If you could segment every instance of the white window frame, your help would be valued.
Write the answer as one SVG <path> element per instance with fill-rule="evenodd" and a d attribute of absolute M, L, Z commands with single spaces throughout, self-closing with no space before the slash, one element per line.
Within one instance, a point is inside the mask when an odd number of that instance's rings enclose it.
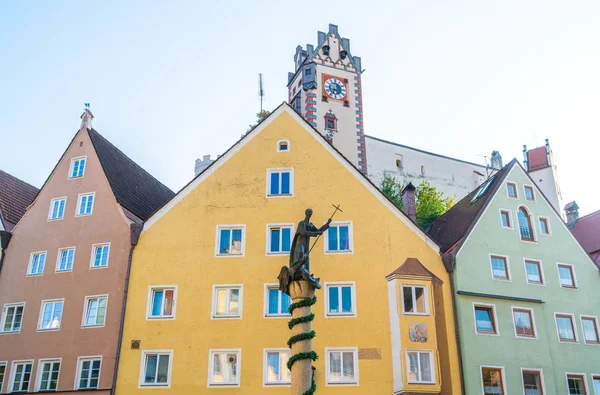
<path fill-rule="evenodd" d="M 263 387 L 291 387 L 291 380 L 288 382 L 286 381 L 268 382 L 268 353 L 276 353 L 274 352 L 280 353 L 284 352 L 285 353 L 289 353 L 291 358 L 291 352 L 290 348 L 263 348 Z M 287 369 L 287 366 L 284 365 L 282 368 Z"/>
<path fill-rule="evenodd" d="M 326 318 L 353 318 L 357 317 L 357 308 L 356 289 L 356 285 L 355 281 L 347 281 L 343 282 L 324 282 L 325 297 L 324 310 Z M 352 308 L 350 313 L 335 313 L 329 312 L 329 287 L 338 287 L 338 294 L 340 307 L 342 303 L 341 292 L 341 287 L 350 285 L 351 289 L 351 308 Z"/>
<path fill-rule="evenodd" d="M 511 314 L 512 316 L 514 333 L 516 338 L 523 339 L 538 340 L 538 333 L 534 313 L 534 309 L 525 307 L 517 306 L 511 306 Z M 533 332 L 533 337 L 527 336 L 521 336 L 517 334 L 517 331 L 515 317 L 515 310 L 521 310 L 528 311 L 530 315 Z"/>
<path fill-rule="evenodd" d="M 101 294 L 99 295 L 94 295 L 86 296 L 84 300 L 81 328 L 98 328 L 105 327 L 108 313 L 108 304 L 109 294 Z M 100 299 L 105 297 L 106 301 L 105 308 L 104 322 L 101 324 L 96 324 L 88 325 L 86 324 L 87 320 L 87 316 L 88 306 L 89 301 L 93 299 Z"/>
<path fill-rule="evenodd" d="M 58 221 L 64 219 L 65 211 L 66 213 L 67 196 L 63 196 L 61 197 L 51 198 L 50 205 L 48 215 L 48 222 Z M 55 203 L 60 201 L 64 201 L 64 206 L 63 213 L 62 217 L 52 218 L 52 215 Z"/>
<path fill-rule="evenodd" d="M 573 376 L 582 376 L 583 378 L 583 382 L 585 393 L 585 394 L 589 395 L 591 394 L 588 389 L 587 380 L 587 375 L 584 373 L 565 372 L 566 394 L 568 395 L 569 393 L 568 380 L 568 376 L 572 375 Z"/>
<path fill-rule="evenodd" d="M 294 196 L 294 168 L 268 168 L 266 175 L 266 198 L 289 198 Z M 290 172 L 289 181 L 290 182 L 289 189 L 289 194 L 271 194 L 271 173 L 281 173 L 284 172 Z M 280 177 L 280 184 L 281 182 L 281 175 Z M 280 192 L 281 190 L 281 184 L 280 186 Z"/>
<path fill-rule="evenodd" d="M 499 210 L 501 226 L 504 229 L 514 230 L 514 221 L 513 217 L 512 210 L 504 208 L 500 208 Z M 509 221 L 511 226 L 508 227 L 504 226 L 503 222 L 502 221 L 502 214 L 503 212 L 507 212 L 509 217 Z"/>
<path fill-rule="evenodd" d="M 521 384 L 525 390 L 524 386 L 523 373 L 526 372 L 535 372 L 539 373 L 542 394 L 547 394 L 546 390 L 544 377 L 543 373 L 543 369 L 535 368 L 526 368 L 522 367 L 521 370 Z"/>
<path fill-rule="evenodd" d="M 37 251 L 30 253 L 30 255 L 29 262 L 26 276 L 29 277 L 38 276 L 42 276 L 44 272 L 46 266 L 47 256 L 47 251 Z M 33 267 L 33 260 L 35 255 L 41 255 L 44 254 L 44 265 L 42 269 L 41 273 L 33 273 L 31 272 Z"/>
<path fill-rule="evenodd" d="M 46 392 L 47 391 L 58 391 L 60 378 L 60 372 L 62 368 L 62 358 L 47 358 L 39 359 L 35 383 L 35 391 L 37 392 L 42 391 Z M 43 372 L 43 365 L 46 363 L 53 363 L 58 361 L 59 365 L 57 380 L 56 390 L 44 389 L 43 391 L 41 388 L 41 384 Z"/>
<path fill-rule="evenodd" d="M 291 314 L 287 313 L 283 314 L 269 314 L 269 289 L 279 289 L 279 283 L 266 283 L 264 286 L 264 318 L 290 318 Z M 281 298 L 279 298 L 279 308 L 281 311 Z"/>
<path fill-rule="evenodd" d="M 148 288 L 148 292 L 146 314 L 146 321 L 167 320 L 174 320 L 176 317 L 176 313 L 178 290 L 178 285 L 171 284 L 173 285 L 150 285 Z M 162 290 L 162 291 L 169 290 L 173 290 L 173 297 L 172 314 L 169 316 L 165 315 L 157 316 L 153 316 L 151 315 L 153 304 L 153 295 L 154 291 L 159 291 Z M 163 307 L 164 305 L 164 295 L 163 297 Z M 161 311 L 163 310 L 161 307 Z"/>
<path fill-rule="evenodd" d="M 326 386 L 334 386 L 338 387 L 345 386 L 359 386 L 359 372 L 358 347 L 325 347 L 326 382 Z M 354 375 L 355 381 L 351 382 L 332 382 L 330 376 L 330 352 L 352 352 L 354 360 Z M 343 359 L 340 364 L 343 368 Z"/>
<path fill-rule="evenodd" d="M 557 261 L 556 265 L 558 277 L 558 281 L 560 288 L 564 289 L 573 290 L 579 290 L 575 267 L 573 264 L 569 264 L 558 262 Z M 571 269 L 572 276 L 573 278 L 573 282 L 574 286 L 572 287 L 563 286 L 561 283 L 560 273 L 560 269 L 559 266 L 569 266 Z"/>
<path fill-rule="evenodd" d="M 495 304 L 482 303 L 478 302 L 473 302 L 473 308 L 474 326 L 475 334 L 481 336 L 499 336 L 500 332 L 499 323 L 497 317 L 497 313 Z M 477 325 L 476 310 L 475 312 L 476 307 L 491 308 L 493 315 L 492 319 L 494 320 L 493 325 L 495 329 L 495 333 L 478 332 Z M 485 366 L 488 367 L 490 366 Z"/>
<path fill-rule="evenodd" d="M 270 223 L 266 225 L 266 240 L 265 251 L 267 256 L 274 256 L 289 255 L 290 253 L 289 251 L 285 252 L 271 252 L 270 246 L 271 242 L 271 229 L 276 228 L 290 228 L 290 248 L 291 250 L 291 245 L 293 241 L 295 229 L 295 223 Z"/>
<path fill-rule="evenodd" d="M 212 288 L 212 300 L 211 319 L 213 320 L 242 319 L 243 307 L 243 284 L 214 284 Z M 239 298 L 238 315 L 217 315 L 217 304 L 218 300 L 217 295 L 217 290 L 224 289 L 230 290 L 233 289 L 239 289 Z M 228 291 L 227 296 L 229 302 L 230 294 Z"/>
<path fill-rule="evenodd" d="M 3 305 L 2 315 L 0 318 L 0 335 L 11 334 L 16 334 L 20 333 L 23 323 L 25 315 L 25 310 L 26 302 L 13 302 L 11 303 L 7 303 Z M 5 322 L 7 318 L 7 312 L 8 308 L 13 307 L 18 307 L 22 305 L 23 309 L 19 330 L 15 331 L 4 331 Z M 13 323 L 14 326 L 14 320 Z"/>
<path fill-rule="evenodd" d="M 434 354 L 433 350 L 417 349 L 407 349 L 405 354 L 406 368 L 407 382 L 410 384 L 436 384 L 436 378 L 437 380 L 436 372 L 436 368 Z M 408 373 L 410 364 L 409 353 L 416 353 L 427 353 L 430 358 L 430 364 L 432 371 L 431 370 L 432 381 L 410 381 L 408 377 Z M 418 358 L 419 364 L 420 366 L 420 358 Z"/>
<path fill-rule="evenodd" d="M 525 273 L 525 277 L 527 284 L 531 285 L 540 286 L 546 286 L 546 281 L 543 268 L 543 264 L 541 260 L 529 258 L 523 258 L 524 267 Z M 530 282 L 528 278 L 527 265 L 528 261 L 537 263 L 539 268 L 540 274 L 541 283 Z"/>
<path fill-rule="evenodd" d="M 579 338 L 578 331 L 576 323 L 576 319 L 574 314 L 558 312 L 554 312 L 554 319 L 556 331 L 557 336 L 559 343 L 574 344 L 578 344 L 579 342 Z M 556 316 L 569 316 L 571 319 L 574 335 L 574 341 L 567 341 L 561 340 L 559 330 L 557 318 L 559 318 Z"/>
<path fill-rule="evenodd" d="M 92 244 L 90 263 L 90 269 L 92 270 L 101 269 L 105 269 L 109 267 L 110 259 L 111 242 L 106 242 L 104 243 L 98 243 Z M 108 250 L 106 264 L 105 266 L 94 266 L 95 259 L 96 253 L 96 249 L 99 247 L 105 247 L 103 246 L 108 246 Z"/>
<path fill-rule="evenodd" d="M 284 139 L 277 141 L 277 143 L 276 148 L 277 152 L 290 152 L 291 147 L 290 146 L 290 140 L 286 139 Z M 287 143 L 287 150 L 282 150 L 280 147 L 281 142 L 282 143 Z"/>
<path fill-rule="evenodd" d="M 330 254 L 354 254 L 353 241 L 353 221 L 338 221 L 336 222 L 331 222 L 329 228 L 336 226 L 348 226 L 349 250 L 347 250 L 339 251 L 341 250 L 333 251 L 328 250 L 329 244 L 329 229 L 325 230 L 323 234 L 324 234 L 324 253 L 329 255 Z M 338 241 L 338 248 L 339 246 L 339 239 Z M 339 230 L 338 235 L 339 237 Z"/>
<path fill-rule="evenodd" d="M 497 281 L 512 282 L 512 275 L 510 267 L 510 260 L 508 256 L 506 255 L 493 253 L 489 253 L 489 259 L 490 271 L 492 280 Z M 494 275 L 492 260 L 493 256 L 494 257 L 504 258 L 506 266 L 507 277 L 506 279 L 502 278 L 496 278 Z"/>
<path fill-rule="evenodd" d="M 73 272 L 73 267 L 75 262 L 76 246 L 71 246 L 69 247 L 63 247 L 58 249 L 57 262 L 56 261 L 55 272 L 57 273 Z M 61 255 L 63 251 L 67 251 L 69 250 L 73 250 L 73 261 L 70 269 L 60 269 L 61 259 Z"/>
<path fill-rule="evenodd" d="M 138 388 L 171 388 L 171 380 L 173 361 L 173 349 L 162 349 L 160 350 L 142 350 L 141 357 L 139 379 L 138 384 Z M 165 355 L 169 355 L 169 363 L 168 370 L 167 383 L 159 383 L 151 384 L 145 383 L 146 367 L 146 357 L 150 354 Z"/>
<path fill-rule="evenodd" d="M 506 183 L 506 187 L 507 197 L 511 199 L 517 199 L 518 201 L 519 197 L 518 186 L 516 182 L 507 181 Z M 514 185 L 515 193 L 516 196 L 514 197 L 510 196 L 509 189 L 508 185 L 510 184 Z"/>
<path fill-rule="evenodd" d="M 241 348 L 232 348 L 230 349 L 209 349 L 209 356 L 207 388 L 229 388 L 240 387 L 242 369 L 241 368 L 242 356 L 242 352 Z M 213 370 L 214 354 L 223 354 L 236 354 L 237 368 L 237 375 L 235 383 L 213 383 L 212 380 L 213 374 Z"/>
<path fill-rule="evenodd" d="M 29 383 L 27 392 L 31 392 L 31 390 L 35 388 L 35 376 L 33 375 L 34 371 L 34 360 L 14 360 L 11 364 L 10 376 L 9 385 L 6 393 L 13 393 L 12 389 L 14 385 L 14 383 L 16 376 L 16 366 L 20 364 L 31 364 L 31 370 Z"/>
<path fill-rule="evenodd" d="M 226 258 L 245 257 L 246 230 L 246 224 L 221 224 L 216 226 L 215 251 L 215 258 Z M 241 248 L 241 254 L 220 254 L 220 244 L 221 230 L 236 230 L 241 228 L 242 233 Z"/>
<path fill-rule="evenodd" d="M 97 355 L 95 356 L 84 356 L 78 357 L 77 362 L 77 366 L 75 379 L 74 384 L 74 390 L 85 389 L 92 389 L 89 387 L 81 388 L 79 387 L 80 381 L 80 376 L 82 369 L 83 362 L 88 361 L 92 362 L 96 360 L 100 360 L 100 365 L 98 375 L 98 386 L 96 389 L 102 388 L 100 386 L 102 369 L 103 363 L 103 355 Z"/>
<path fill-rule="evenodd" d="M 405 283 L 401 283 L 400 288 L 402 311 L 402 315 L 425 316 L 430 316 L 429 297 L 429 288 L 426 284 Z M 412 287 L 413 307 L 416 307 L 416 292 L 414 289 L 415 287 L 424 288 L 425 304 L 425 312 L 422 313 L 418 312 L 405 312 L 404 295 L 403 287 Z"/>
<path fill-rule="evenodd" d="M 0 367 L 4 367 L 4 370 L 2 379 L 0 382 L 0 393 L 2 393 L 3 386 L 4 384 L 7 380 L 8 366 L 8 361 L 4 360 L 5 361 L 0 361 Z"/>
<path fill-rule="evenodd" d="M 85 170 L 86 172 L 88 162 L 87 161 L 87 156 L 81 156 L 72 158 L 71 159 L 68 176 L 68 180 L 84 178 L 85 176 Z M 85 160 L 84 170 L 82 175 L 74 177 L 73 174 L 74 166 L 76 161 L 83 160 L 81 159 Z"/>
<path fill-rule="evenodd" d="M 523 184 L 523 193 L 524 199 L 525 201 L 534 202 L 536 201 L 535 190 L 535 188 L 531 185 L 527 184 Z M 531 188 L 532 191 L 532 195 L 533 199 L 527 199 L 527 195 L 526 190 L 527 188 Z"/>
<path fill-rule="evenodd" d="M 538 222 L 539 232 L 541 236 L 552 236 L 552 229 L 550 224 L 550 220 L 548 217 L 542 216 L 538 216 Z M 541 220 L 543 219 L 546 221 L 548 233 L 543 233 L 542 231 L 541 224 Z"/>
<path fill-rule="evenodd" d="M 493 369 L 497 369 L 501 371 L 502 384 L 503 388 L 503 395 L 508 395 L 506 384 L 506 377 L 505 370 L 504 366 L 481 365 L 480 365 L 479 374 L 479 376 L 481 384 L 482 394 L 486 393 L 485 392 L 484 382 L 483 377 L 483 370 L 484 368 Z M 521 380 L 522 382 L 522 377 Z"/>
<path fill-rule="evenodd" d="M 55 331 L 59 331 L 61 327 L 63 319 L 62 318 L 64 314 L 65 304 L 65 298 L 59 298 L 53 299 L 42 300 L 41 303 L 36 332 L 40 332 Z M 57 303 L 62 302 L 62 309 L 58 328 L 42 328 L 43 320 L 44 308 L 45 304 L 50 303 Z M 54 307 L 52 312 L 54 315 Z"/>
<path fill-rule="evenodd" d="M 93 214 L 94 208 L 96 201 L 95 196 L 95 192 L 89 192 L 87 193 L 82 193 L 78 195 L 77 202 L 75 217 L 89 216 Z M 87 196 L 92 196 L 92 205 L 90 213 L 80 214 L 80 210 L 81 206 L 82 198 Z"/>
<path fill-rule="evenodd" d="M 597 316 L 585 315 L 581 315 L 580 313 L 580 322 L 582 330 L 583 338 L 583 343 L 587 345 L 598 346 L 600 345 L 600 327 L 599 322 Z M 585 319 L 590 319 L 594 321 L 595 323 L 596 334 L 599 341 L 599 343 L 588 343 L 585 337 L 585 333 L 583 323 L 584 318 Z"/>
<path fill-rule="evenodd" d="M 594 385 L 594 380 L 596 380 L 600 381 L 600 374 L 596 374 L 592 373 L 591 375 L 592 381 L 592 388 L 595 390 L 594 395 L 600 395 L 600 391 L 596 391 Z"/>

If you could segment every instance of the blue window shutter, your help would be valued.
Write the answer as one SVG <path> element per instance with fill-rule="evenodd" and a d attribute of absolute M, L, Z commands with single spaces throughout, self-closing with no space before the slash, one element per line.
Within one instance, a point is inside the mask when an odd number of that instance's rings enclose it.
<path fill-rule="evenodd" d="M 339 312 L 339 302 L 338 291 L 338 287 L 329 287 L 329 312 L 331 313 L 335 313 Z"/>
<path fill-rule="evenodd" d="M 161 314 L 161 308 L 163 296 L 163 291 L 155 291 L 153 296 L 152 315 L 153 316 L 160 316 Z"/>
<path fill-rule="evenodd" d="M 348 226 L 340 226 L 339 229 L 339 238 L 340 238 L 339 242 L 340 250 L 345 250 L 345 251 L 349 250 L 349 231 Z"/>
<path fill-rule="evenodd" d="M 271 314 L 278 314 L 278 297 L 279 291 L 276 289 L 269 289 L 269 298 L 268 313 Z"/>
<path fill-rule="evenodd" d="M 282 183 L 281 192 L 283 194 L 290 194 L 290 173 L 288 172 L 282 172 L 281 175 L 281 185 Z"/>
<path fill-rule="evenodd" d="M 271 174 L 271 179 L 270 184 L 271 182 L 270 189 L 270 193 L 271 195 L 275 195 L 279 194 L 279 173 L 274 172 L 272 173 Z"/>
<path fill-rule="evenodd" d="M 229 251 L 230 243 L 230 232 L 232 232 L 228 229 L 222 229 L 220 232 L 220 242 L 219 253 L 227 253 L 231 251 Z"/>
<path fill-rule="evenodd" d="M 281 251 L 284 252 L 288 252 L 290 251 L 291 239 L 291 229 L 289 228 L 283 228 L 281 229 L 282 235 L 282 244 Z"/>
<path fill-rule="evenodd" d="M 280 229 L 276 228 L 277 229 L 271 229 L 270 253 L 271 252 L 280 252 Z"/>
<path fill-rule="evenodd" d="M 338 246 L 337 233 L 338 227 L 334 226 L 328 229 L 328 250 L 331 251 L 336 251 L 338 250 Z"/>
<path fill-rule="evenodd" d="M 351 287 L 347 286 L 343 286 L 345 287 L 342 287 L 342 312 L 346 313 L 350 313 L 352 310 L 352 304 Z"/>

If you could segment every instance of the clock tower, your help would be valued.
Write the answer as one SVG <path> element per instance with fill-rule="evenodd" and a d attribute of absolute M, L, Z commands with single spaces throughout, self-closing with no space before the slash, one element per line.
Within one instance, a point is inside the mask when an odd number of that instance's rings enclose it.
<path fill-rule="evenodd" d="M 339 35 L 337 26 L 330 23 L 328 33 L 319 32 L 316 47 L 308 43 L 305 48 L 297 46 L 294 58 L 295 71 L 288 74 L 288 100 L 291 106 L 363 173 L 367 173 L 366 153 L 363 120 L 361 70 L 361 58 L 350 53 L 350 40 Z"/>

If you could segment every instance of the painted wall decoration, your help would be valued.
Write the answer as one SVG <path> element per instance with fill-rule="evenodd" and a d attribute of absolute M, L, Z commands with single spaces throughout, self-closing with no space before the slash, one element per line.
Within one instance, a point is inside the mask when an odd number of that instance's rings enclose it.
<path fill-rule="evenodd" d="M 412 342 L 428 342 L 428 332 L 427 325 L 423 323 L 411 323 L 409 326 L 409 337 Z"/>

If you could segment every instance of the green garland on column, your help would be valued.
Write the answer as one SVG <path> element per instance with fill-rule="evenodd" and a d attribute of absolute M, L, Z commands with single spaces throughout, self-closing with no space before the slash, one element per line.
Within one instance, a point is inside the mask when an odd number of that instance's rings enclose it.
<path fill-rule="evenodd" d="M 315 362 L 318 358 L 318 354 L 314 351 L 304 352 L 295 354 L 291 356 L 287 363 L 287 366 L 290 371 L 292 366 L 297 360 L 310 359 Z M 301 333 L 290 337 L 287 343 L 290 348 L 295 343 L 300 341 L 311 340 L 317 335 L 313 329 L 312 331 L 305 333 Z M 296 308 L 313 306 L 317 300 L 316 295 L 311 299 L 305 299 L 295 303 L 292 303 L 289 307 L 290 315 Z M 299 324 L 313 321 L 315 316 L 312 312 L 311 314 L 291 319 L 288 323 L 289 330 L 295 326 Z M 303 395 L 313 395 L 316 390 L 316 383 L 314 379 L 314 374 L 313 372 L 312 383 L 310 389 L 304 392 Z"/>

